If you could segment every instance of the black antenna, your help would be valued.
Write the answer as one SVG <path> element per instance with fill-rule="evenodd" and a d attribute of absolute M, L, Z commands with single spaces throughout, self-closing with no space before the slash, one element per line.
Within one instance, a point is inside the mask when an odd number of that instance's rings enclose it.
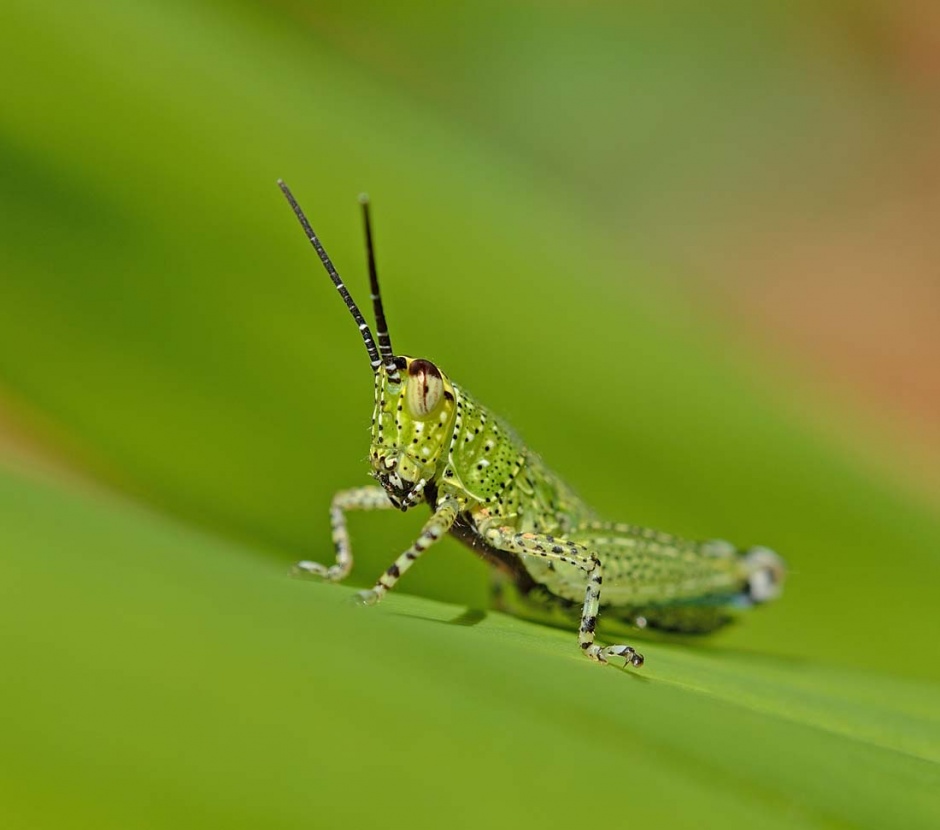
<path fill-rule="evenodd" d="M 371 295 L 376 323 L 376 333 L 380 355 L 385 365 L 391 383 L 400 383 L 400 377 L 390 339 L 378 279 L 374 251 L 369 198 L 367 194 L 361 194 L 359 200 L 362 207 L 371 291 Z"/>
<path fill-rule="evenodd" d="M 376 345 L 371 332 L 361 313 L 344 284 L 302 210 L 285 182 L 279 179 L 277 183 L 289 203 L 301 225 L 308 239 L 313 246 L 336 288 L 344 300 L 347 307 L 358 325 L 362 337 L 368 351 L 373 371 L 383 362 L 379 355 Z"/>

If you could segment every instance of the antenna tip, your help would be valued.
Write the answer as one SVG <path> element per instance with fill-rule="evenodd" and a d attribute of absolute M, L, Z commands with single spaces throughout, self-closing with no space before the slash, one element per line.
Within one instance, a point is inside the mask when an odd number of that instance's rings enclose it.
<path fill-rule="evenodd" d="M 370 203 L 370 199 L 368 193 L 363 192 L 358 195 L 358 200 L 361 205 L 367 205 Z"/>

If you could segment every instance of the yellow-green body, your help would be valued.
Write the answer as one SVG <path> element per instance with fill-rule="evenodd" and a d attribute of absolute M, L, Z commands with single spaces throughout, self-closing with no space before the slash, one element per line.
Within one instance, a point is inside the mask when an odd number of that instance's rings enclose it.
<path fill-rule="evenodd" d="M 575 542 L 595 552 L 604 564 L 603 610 L 609 614 L 645 626 L 689 632 L 712 630 L 730 619 L 728 610 L 750 604 L 748 589 L 755 559 L 740 554 L 728 541 L 695 542 L 639 526 L 601 521 L 596 513 L 516 435 L 506 423 L 475 401 L 465 390 L 441 373 L 442 393 L 438 407 L 425 417 L 415 418 L 407 407 L 408 384 L 425 382 L 411 374 L 412 358 L 401 357 L 401 384 L 391 384 L 383 366 L 375 375 L 376 400 L 370 457 L 374 473 L 395 499 L 411 497 L 409 507 L 427 500 L 433 505 L 442 487 L 456 494 L 461 509 L 451 533 L 512 577 L 518 590 L 532 602 L 559 600 L 563 605 L 582 601 L 584 593 L 584 572 L 578 565 L 499 550 L 487 542 L 487 531 L 494 527 L 543 538 L 548 546 L 557 541 Z M 762 566 L 774 556 L 764 549 L 757 549 Z M 782 580 L 782 562 L 776 561 L 774 582 Z M 403 484 L 424 482 L 418 494 Z"/>

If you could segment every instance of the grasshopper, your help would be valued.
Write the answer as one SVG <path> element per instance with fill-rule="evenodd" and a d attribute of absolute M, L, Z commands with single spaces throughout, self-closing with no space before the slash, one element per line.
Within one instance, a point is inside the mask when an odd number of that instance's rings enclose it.
<path fill-rule="evenodd" d="M 733 609 L 763 603 L 780 595 L 785 572 L 783 560 L 771 550 L 760 546 L 742 550 L 723 540 L 691 541 L 644 527 L 603 521 L 499 418 L 490 413 L 430 360 L 395 354 L 392 347 L 378 281 L 368 200 L 361 196 L 376 338 L 288 187 L 281 181 L 277 183 L 354 319 L 366 346 L 373 371 L 375 400 L 371 431 L 370 465 L 378 485 L 341 490 L 332 499 L 330 514 L 335 560 L 329 567 L 313 561 L 299 561 L 294 570 L 336 582 L 348 576 L 353 564 L 346 519 L 351 510 L 410 509 L 426 502 L 432 513 L 414 543 L 394 560 L 371 589 L 359 592 L 358 601 L 369 606 L 380 601 L 430 546 L 449 533 L 508 576 L 524 604 L 582 607 L 578 637 L 581 653 L 601 665 L 622 656 L 628 665 L 640 668 L 645 658 L 630 645 L 596 645 L 595 632 L 600 611 L 638 627 L 678 632 L 709 632 L 730 621 Z"/>

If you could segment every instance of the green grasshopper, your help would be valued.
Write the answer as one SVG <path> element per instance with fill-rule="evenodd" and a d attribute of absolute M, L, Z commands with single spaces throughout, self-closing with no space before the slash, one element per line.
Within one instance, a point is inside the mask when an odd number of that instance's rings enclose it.
<path fill-rule="evenodd" d="M 730 621 L 732 609 L 762 603 L 780 595 L 785 569 L 781 557 L 763 546 L 742 550 L 723 540 L 696 542 L 642 527 L 603 521 L 498 418 L 490 413 L 429 360 L 394 354 L 377 278 L 368 200 L 361 197 L 376 334 L 376 339 L 287 185 L 277 182 L 354 319 L 368 351 L 374 378 L 375 405 L 372 420 L 370 458 L 372 475 L 381 485 L 342 490 L 333 497 L 330 512 L 335 561 L 330 567 L 311 561 L 298 562 L 295 571 L 334 581 L 345 579 L 353 564 L 346 522 L 347 511 L 396 508 L 405 511 L 425 502 L 433 512 L 415 542 L 392 563 L 371 589 L 358 593 L 359 601 L 370 606 L 383 598 L 421 555 L 448 532 L 509 577 L 519 597 L 532 606 L 581 604 L 579 643 L 582 654 L 603 665 L 616 656 L 639 668 L 645 658 L 630 645 L 598 646 L 594 640 L 599 611 L 639 627 L 682 632 L 709 632 Z"/>

